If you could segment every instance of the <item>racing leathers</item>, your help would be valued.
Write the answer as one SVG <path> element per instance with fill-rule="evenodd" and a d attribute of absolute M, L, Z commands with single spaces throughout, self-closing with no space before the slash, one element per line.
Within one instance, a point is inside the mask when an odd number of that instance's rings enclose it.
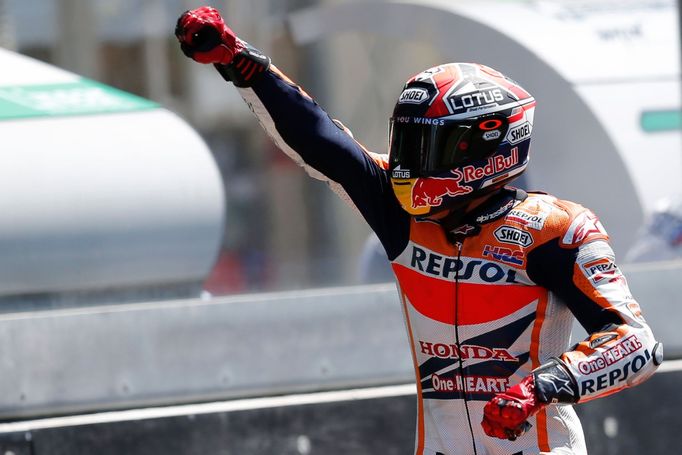
<path fill-rule="evenodd" d="M 366 151 L 340 122 L 334 120 L 307 94 L 283 74 L 260 53 L 247 47 L 228 65 L 215 65 L 224 78 L 234 83 L 261 124 L 281 150 L 297 162 L 313 177 L 327 182 L 333 191 L 357 210 L 376 233 L 386 251 L 396 277 L 416 373 L 418 400 L 415 449 L 417 455 L 492 454 L 586 454 L 581 426 L 571 404 L 605 396 L 647 379 L 661 362 L 662 352 L 617 266 L 605 230 L 595 215 L 580 205 L 547 195 L 506 187 L 463 216 L 457 226 L 446 229 L 437 220 L 410 216 L 398 204 L 389 180 L 387 156 Z M 536 390 L 546 405 L 529 419 L 530 429 L 513 441 L 488 437 L 480 426 L 485 402 L 534 373 Z M 587 339 L 570 348 L 573 317 L 577 319 L 590 335 Z M 471 170 L 474 175 L 487 172 L 483 168 Z"/>

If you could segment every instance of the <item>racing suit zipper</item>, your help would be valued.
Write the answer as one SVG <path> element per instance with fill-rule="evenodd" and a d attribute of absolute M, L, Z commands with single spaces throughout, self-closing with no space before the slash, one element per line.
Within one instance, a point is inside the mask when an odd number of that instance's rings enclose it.
<path fill-rule="evenodd" d="M 468 392 L 466 384 L 465 372 L 462 357 L 459 355 L 459 373 L 462 385 L 462 396 L 470 432 L 473 450 L 473 455 L 478 455 L 468 402 Z M 456 346 L 461 346 L 459 334 L 459 322 L 458 318 L 459 312 L 459 271 L 463 267 L 459 267 L 455 274 L 454 324 L 454 331 Z M 464 239 L 455 243 L 457 250 L 457 263 L 461 265 L 461 257 Z"/>

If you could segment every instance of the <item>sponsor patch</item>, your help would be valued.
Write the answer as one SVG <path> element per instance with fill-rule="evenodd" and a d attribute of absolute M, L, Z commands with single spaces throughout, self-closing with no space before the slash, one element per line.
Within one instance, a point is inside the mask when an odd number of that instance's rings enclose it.
<path fill-rule="evenodd" d="M 547 384 L 551 384 L 554 390 L 555 394 L 559 395 L 563 392 L 571 396 L 575 393 L 574 392 L 570 385 L 569 380 L 564 378 L 559 377 L 551 373 L 541 373 L 537 375 L 539 380 L 540 379 Z"/>
<path fill-rule="evenodd" d="M 460 226 L 452 231 L 450 232 L 454 235 L 465 235 L 465 236 L 477 230 L 478 228 L 474 226 L 466 224 L 467 225 L 464 225 Z"/>
<path fill-rule="evenodd" d="M 392 178 L 399 179 L 407 179 L 411 178 L 411 170 L 407 169 L 400 169 L 400 167 L 396 167 L 392 172 L 391 174 Z"/>
<path fill-rule="evenodd" d="M 434 391 L 441 392 L 465 392 L 469 394 L 485 394 L 505 392 L 509 386 L 509 379 L 505 378 L 482 376 L 476 376 L 470 375 L 463 378 L 461 374 L 457 373 L 447 375 L 441 375 L 433 374 L 431 378 L 431 384 Z"/>
<path fill-rule="evenodd" d="M 460 170 L 456 169 L 451 171 L 452 177 L 448 178 L 430 177 L 417 179 L 412 188 L 411 198 L 412 208 L 431 207 L 438 207 L 442 205 L 444 197 L 452 197 L 469 194 L 473 191 L 471 186 L 462 185 L 463 176 Z"/>
<path fill-rule="evenodd" d="M 460 345 L 449 343 L 432 343 L 419 340 L 421 352 L 426 355 L 443 359 L 482 360 L 493 360 L 509 362 L 518 362 L 518 358 L 510 353 L 506 348 L 493 348 L 481 346 L 464 344 Z"/>
<path fill-rule="evenodd" d="M 523 251 L 519 250 L 513 250 L 509 248 L 498 246 L 485 245 L 484 247 L 483 256 L 512 265 L 523 266 L 525 262 L 525 257 Z"/>
<path fill-rule="evenodd" d="M 614 262 L 610 258 L 604 257 L 593 260 L 581 264 L 581 268 L 584 274 L 594 285 L 598 285 L 604 282 L 614 282 L 622 280 L 624 278 L 620 270 Z"/>
<path fill-rule="evenodd" d="M 495 211 L 490 213 L 480 215 L 474 220 L 479 224 L 481 224 L 495 220 L 502 217 L 507 211 L 509 211 L 516 201 L 512 199 Z"/>
<path fill-rule="evenodd" d="M 617 362 L 634 353 L 643 347 L 641 343 L 635 335 L 631 335 L 607 349 L 598 356 L 587 360 L 578 362 L 577 367 L 581 373 L 587 375 L 601 370 Z M 611 336 L 616 334 L 607 334 Z"/>
<path fill-rule="evenodd" d="M 589 211 L 584 211 L 577 216 L 572 222 L 562 240 L 562 243 L 566 245 L 574 245 L 579 244 L 589 238 L 607 238 L 608 236 L 605 230 L 596 215 Z"/>
<path fill-rule="evenodd" d="M 529 228 L 537 230 L 543 230 L 545 223 L 551 212 L 551 208 L 544 203 L 540 203 L 537 207 L 525 207 L 522 209 L 514 209 L 509 212 L 504 220 Z"/>
<path fill-rule="evenodd" d="M 513 128 L 510 128 L 506 136 L 506 141 L 513 145 L 523 141 L 531 136 L 532 128 L 531 124 L 528 121 L 522 124 Z"/>
<path fill-rule="evenodd" d="M 492 105 L 497 105 L 506 98 L 505 97 L 501 89 L 497 87 L 492 87 L 488 88 L 483 88 L 471 93 L 449 96 L 448 101 L 453 114 L 457 113 L 480 110 L 480 108 Z"/>
<path fill-rule="evenodd" d="M 422 273 L 447 280 L 458 280 L 464 282 L 469 281 L 484 284 L 517 284 L 517 270 L 510 267 L 493 262 L 469 258 L 460 258 L 441 255 L 413 245 L 410 260 L 409 267 Z"/>
<path fill-rule="evenodd" d="M 501 132 L 498 130 L 495 130 L 491 131 L 487 131 L 483 134 L 482 138 L 486 141 L 490 141 L 498 139 L 501 135 Z"/>
<path fill-rule="evenodd" d="M 634 357 L 629 361 L 625 363 L 620 367 L 612 369 L 595 377 L 591 376 L 580 381 L 580 395 L 584 396 L 589 394 L 593 394 L 626 381 L 631 376 L 639 372 L 651 359 L 651 354 L 645 349 L 643 353 Z M 603 359 L 604 363 L 607 361 Z M 586 369 L 589 367 L 582 367 Z M 607 366 L 603 366 L 601 369 Z"/>
<path fill-rule="evenodd" d="M 430 97 L 427 89 L 419 87 L 415 87 L 413 88 L 409 88 L 403 91 L 400 96 L 398 103 L 401 104 L 421 104 L 429 100 Z"/>
<path fill-rule="evenodd" d="M 506 157 L 501 155 L 497 155 L 489 158 L 487 164 L 481 167 L 477 167 L 472 165 L 466 166 L 462 169 L 464 173 L 464 181 L 468 183 L 474 181 L 484 178 L 496 175 L 513 167 L 519 163 L 518 147 L 511 148 L 510 156 Z"/>
<path fill-rule="evenodd" d="M 509 244 L 518 245 L 525 247 L 527 247 L 533 244 L 534 240 L 531 234 L 527 232 L 517 228 L 505 225 L 498 228 L 494 231 L 494 235 L 498 241 Z"/>
<path fill-rule="evenodd" d="M 441 126 L 445 125 L 445 120 L 441 118 L 414 117 L 405 116 L 400 116 L 392 118 L 395 123 L 407 124 L 426 125 L 437 126 Z"/>

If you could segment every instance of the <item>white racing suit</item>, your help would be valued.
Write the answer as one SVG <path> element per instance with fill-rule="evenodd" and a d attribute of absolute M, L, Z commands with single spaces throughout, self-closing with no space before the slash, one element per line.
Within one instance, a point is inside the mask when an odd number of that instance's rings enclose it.
<path fill-rule="evenodd" d="M 649 378 L 662 360 L 662 350 L 655 340 L 615 261 L 604 228 L 592 212 L 574 203 L 543 194 L 505 188 L 463 219 L 449 237 L 437 222 L 407 215 L 393 194 L 387 170 L 387 156 L 367 152 L 340 123 L 331 119 L 309 96 L 260 55 L 253 58 L 245 51 L 230 65 L 261 64 L 262 75 L 251 86 L 238 88 L 242 96 L 276 144 L 313 177 L 326 181 L 339 196 L 357 209 L 375 232 L 388 253 L 397 281 L 413 358 L 418 389 L 415 455 L 586 454 L 582 429 L 571 404 L 608 395 Z M 530 419 L 532 429 L 514 441 L 486 437 L 480 424 L 485 403 L 553 357 L 563 364 L 564 375 L 540 374 L 544 390 L 549 390 L 552 403 Z M 574 317 L 585 327 L 590 337 L 571 348 L 570 334 Z M 228 67 L 216 66 L 222 76 L 240 86 L 239 74 Z"/>

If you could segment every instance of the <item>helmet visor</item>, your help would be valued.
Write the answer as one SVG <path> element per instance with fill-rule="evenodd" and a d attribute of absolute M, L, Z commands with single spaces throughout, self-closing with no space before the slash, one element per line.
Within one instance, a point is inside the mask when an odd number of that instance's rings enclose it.
<path fill-rule="evenodd" d="M 400 165 L 400 169 L 410 170 L 424 176 L 452 169 L 475 160 L 486 158 L 495 152 L 506 132 L 507 123 L 506 118 L 494 116 L 464 122 L 460 121 L 449 121 L 441 119 L 397 118 L 390 119 L 390 144 L 389 163 L 392 170 Z M 426 124 L 416 123 L 430 119 L 434 124 Z"/>

